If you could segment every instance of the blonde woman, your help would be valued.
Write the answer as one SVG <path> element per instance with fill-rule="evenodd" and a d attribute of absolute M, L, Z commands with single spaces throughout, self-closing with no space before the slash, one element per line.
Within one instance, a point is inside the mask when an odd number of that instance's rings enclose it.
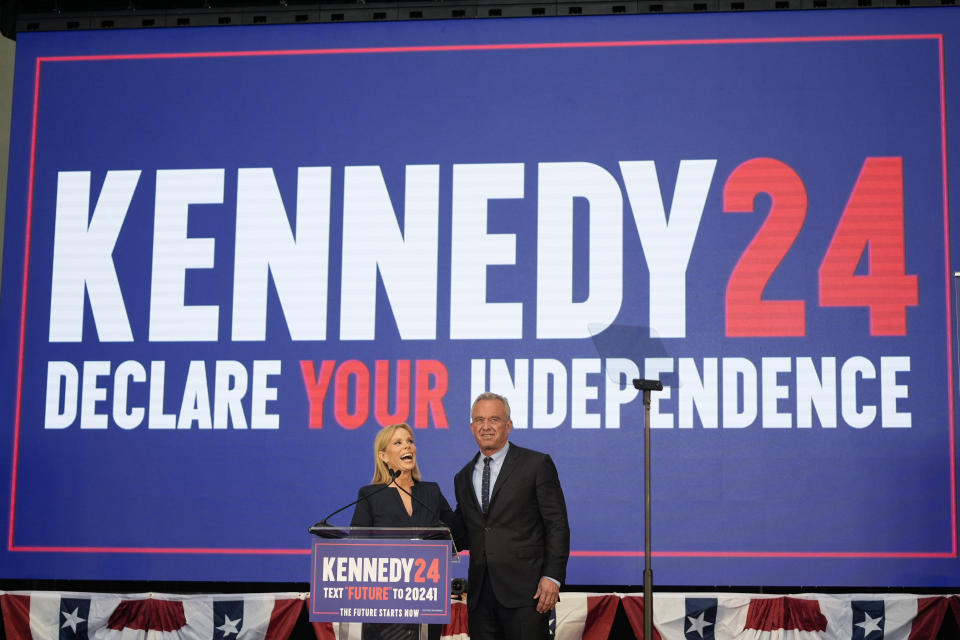
<path fill-rule="evenodd" d="M 374 476 L 371 484 L 361 488 L 350 526 L 403 527 L 453 526 L 455 516 L 436 482 L 422 482 L 416 458 L 416 447 L 412 430 L 408 424 L 398 424 L 385 427 L 378 432 L 374 442 Z M 363 623 L 362 640 L 403 640 L 419 638 L 420 626 L 415 624 L 395 624 Z M 394 478 L 392 485 L 385 487 Z"/>
<path fill-rule="evenodd" d="M 396 526 L 453 526 L 454 514 L 436 482 L 422 482 L 416 458 L 416 447 L 411 427 L 405 423 L 385 427 L 378 432 L 374 444 L 374 473 L 372 484 L 360 488 L 358 501 L 350 526 L 398 527 Z M 383 485 L 390 484 L 391 475 L 399 472 L 392 486 L 385 489 Z"/>

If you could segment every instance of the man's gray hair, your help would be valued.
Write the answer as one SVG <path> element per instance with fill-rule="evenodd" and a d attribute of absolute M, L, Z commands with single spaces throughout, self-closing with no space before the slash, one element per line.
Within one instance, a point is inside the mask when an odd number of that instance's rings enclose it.
<path fill-rule="evenodd" d="M 510 420 L 511 413 L 509 401 L 504 396 L 488 391 L 489 392 L 484 392 L 477 396 L 471 407 L 471 421 L 473 417 L 472 413 L 477 403 L 484 400 L 493 400 L 502 402 L 505 408 L 506 414 L 506 420 Z"/>

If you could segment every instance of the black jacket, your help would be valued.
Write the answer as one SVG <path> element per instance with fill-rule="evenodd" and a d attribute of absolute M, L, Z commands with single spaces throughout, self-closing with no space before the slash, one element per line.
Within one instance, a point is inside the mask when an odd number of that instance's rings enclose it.
<path fill-rule="evenodd" d="M 381 484 L 368 485 L 361 488 L 358 495 L 359 500 L 354 511 L 351 526 L 400 527 L 445 525 L 451 527 L 455 517 L 438 484 L 433 482 L 415 482 L 410 493 L 417 499 L 412 500 L 412 515 L 407 514 L 398 490 L 391 486 L 386 488 Z"/>
<path fill-rule="evenodd" d="M 569 551 L 570 534 L 565 503 L 556 468 L 549 455 L 511 444 L 491 493 L 488 514 L 482 514 L 471 479 L 479 453 L 456 474 L 454 481 L 457 504 L 456 514 L 465 529 L 465 539 L 460 543 L 471 551 L 468 575 L 468 592 L 476 592 L 484 579 L 489 579 L 499 602 L 506 607 L 531 606 L 541 577 L 546 576 L 564 583 Z M 468 598 L 468 608 L 472 608 L 479 598 Z"/>

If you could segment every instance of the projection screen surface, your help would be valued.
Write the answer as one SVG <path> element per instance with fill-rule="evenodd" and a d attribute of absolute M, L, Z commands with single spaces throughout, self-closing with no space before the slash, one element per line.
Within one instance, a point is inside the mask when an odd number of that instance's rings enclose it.
<path fill-rule="evenodd" d="M 488 388 L 511 398 L 514 443 L 551 453 L 561 475 L 572 529 L 571 585 L 628 585 L 642 582 L 644 406 L 632 379 L 661 379 L 651 407 L 654 570 L 658 585 L 948 586 L 960 583 L 957 541 L 954 272 L 949 195 L 958 193 L 958 114 L 960 24 L 953 9 L 876 10 L 405 22 L 35 33 L 18 35 L 2 289 L 2 394 L 6 538 L 0 555 L 5 577 L 120 580 L 307 581 L 309 525 L 352 500 L 372 476 L 371 444 L 379 427 L 405 421 L 414 427 L 421 471 L 453 501 L 452 477 L 477 451 L 468 425 L 471 398 Z"/>

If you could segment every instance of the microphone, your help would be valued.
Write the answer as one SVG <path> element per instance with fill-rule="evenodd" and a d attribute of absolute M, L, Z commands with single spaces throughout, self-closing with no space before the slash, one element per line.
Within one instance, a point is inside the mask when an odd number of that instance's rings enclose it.
<path fill-rule="evenodd" d="M 395 484 L 396 479 L 403 473 L 399 470 L 394 471 L 387 466 L 387 471 L 390 476 L 390 481 L 369 494 L 365 496 L 362 495 L 357 499 L 329 514 L 325 518 L 308 528 L 308 532 L 313 533 L 315 529 L 322 529 L 334 526 L 327 521 L 334 516 L 354 505 L 358 504 L 361 500 L 365 500 L 385 489 L 391 485 L 399 486 Z"/>
<path fill-rule="evenodd" d="M 430 526 L 435 526 L 448 527 L 440 520 L 438 512 L 423 501 L 402 487 L 398 484 L 396 484 L 397 489 L 409 496 L 428 511 L 433 517 L 433 524 Z M 388 472 L 393 473 L 393 471 L 388 468 Z M 397 471 L 397 476 L 399 476 L 401 472 Z"/>

